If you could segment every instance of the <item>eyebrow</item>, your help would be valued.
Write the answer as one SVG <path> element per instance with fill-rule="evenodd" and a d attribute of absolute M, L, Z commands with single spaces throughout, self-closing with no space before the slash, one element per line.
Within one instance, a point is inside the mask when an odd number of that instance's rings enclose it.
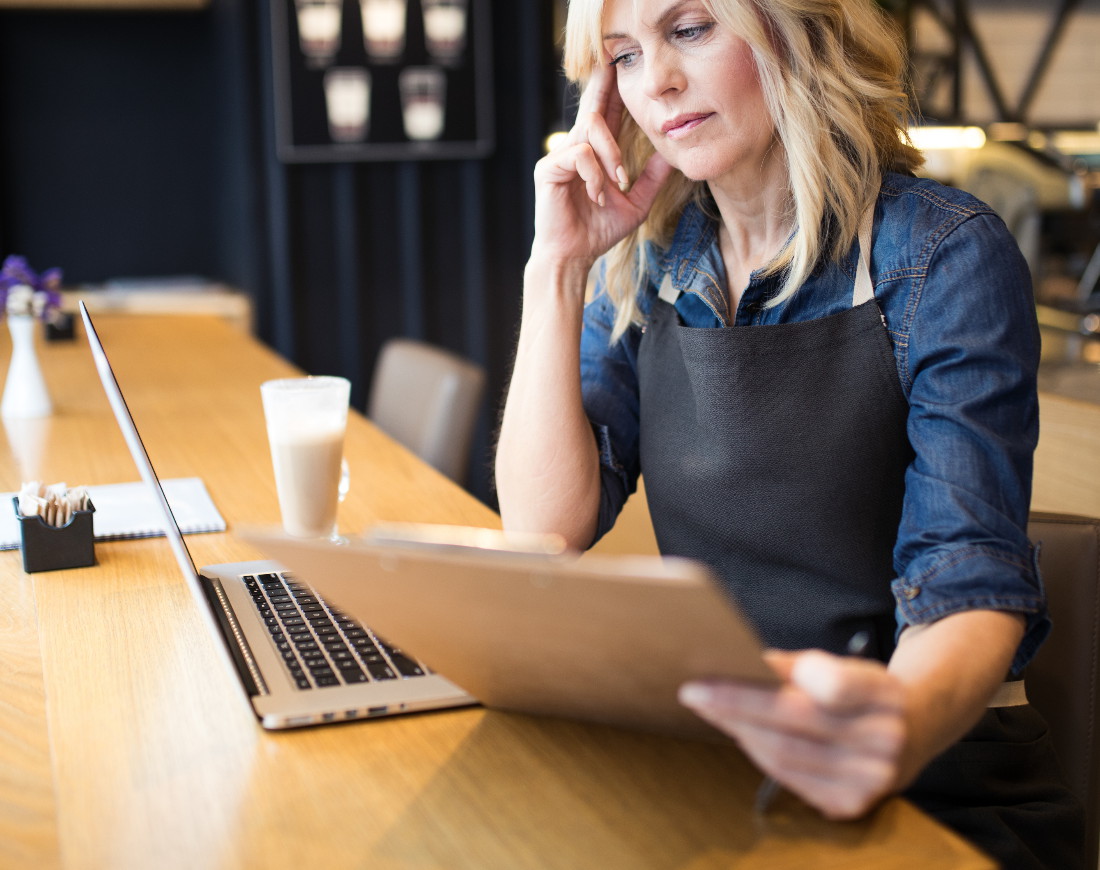
<path fill-rule="evenodd" d="M 660 29 L 665 22 L 676 15 L 684 6 L 691 5 L 696 0 L 679 0 L 665 10 L 652 25 L 645 25 L 654 31 Z M 603 35 L 602 39 L 604 42 L 616 39 L 627 39 L 631 38 L 631 34 L 616 32 L 610 32 Z"/>

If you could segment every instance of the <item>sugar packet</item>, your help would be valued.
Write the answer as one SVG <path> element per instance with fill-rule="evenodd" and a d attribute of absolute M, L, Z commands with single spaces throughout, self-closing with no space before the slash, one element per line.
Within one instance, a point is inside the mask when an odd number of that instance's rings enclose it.
<path fill-rule="evenodd" d="M 65 526 L 70 520 L 74 512 L 80 510 L 87 510 L 89 501 L 86 488 L 82 486 L 69 488 L 64 482 L 46 485 L 38 481 L 24 482 L 18 494 L 19 511 L 22 516 L 38 516 L 48 525 L 59 527 Z"/>

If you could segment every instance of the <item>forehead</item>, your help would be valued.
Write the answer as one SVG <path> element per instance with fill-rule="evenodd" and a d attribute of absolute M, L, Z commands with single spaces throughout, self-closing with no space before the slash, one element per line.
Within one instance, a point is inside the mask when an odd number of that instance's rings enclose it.
<path fill-rule="evenodd" d="M 609 26 L 629 23 L 634 26 L 656 26 L 669 17 L 684 11 L 709 11 L 709 5 L 702 0 L 604 0 L 601 16 L 605 31 Z"/>

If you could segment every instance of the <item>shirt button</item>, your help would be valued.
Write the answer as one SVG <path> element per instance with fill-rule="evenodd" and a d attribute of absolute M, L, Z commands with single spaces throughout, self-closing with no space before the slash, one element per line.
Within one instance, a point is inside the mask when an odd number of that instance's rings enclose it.
<path fill-rule="evenodd" d="M 921 590 L 919 586 L 915 586 L 906 588 L 903 594 L 906 599 L 910 601 L 914 599 L 919 595 Z"/>

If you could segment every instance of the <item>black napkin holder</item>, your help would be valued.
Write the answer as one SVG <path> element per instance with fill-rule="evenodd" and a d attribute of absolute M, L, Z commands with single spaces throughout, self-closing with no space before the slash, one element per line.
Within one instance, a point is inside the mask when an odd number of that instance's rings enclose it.
<path fill-rule="evenodd" d="M 75 511 L 66 525 L 61 527 L 49 526 L 38 515 L 24 516 L 20 513 L 18 496 L 13 498 L 14 510 L 20 526 L 24 572 L 30 573 L 91 566 L 95 564 L 93 515 L 95 508 L 89 499 L 87 509 Z"/>
<path fill-rule="evenodd" d="M 75 316 L 70 312 L 64 312 L 56 311 L 45 321 L 44 330 L 45 341 L 70 341 L 75 339 Z"/>

